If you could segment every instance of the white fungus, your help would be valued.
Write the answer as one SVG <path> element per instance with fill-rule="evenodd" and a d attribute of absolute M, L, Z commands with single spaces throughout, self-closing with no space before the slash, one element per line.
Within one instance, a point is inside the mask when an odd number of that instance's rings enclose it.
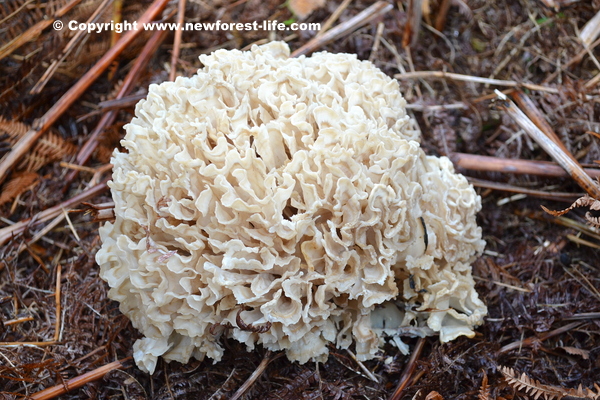
<path fill-rule="evenodd" d="M 289 359 L 302 362 L 326 360 L 330 344 L 343 349 L 354 343 L 359 360 L 372 359 L 388 335 L 402 349 L 407 349 L 398 336 L 438 334 L 444 343 L 461 335 L 472 336 L 474 327 L 482 322 L 486 309 L 475 291 L 470 264 L 485 245 L 475 218 L 481 200 L 463 176 L 455 173 L 449 159 L 426 156 L 419 146 L 419 135 L 407 113 L 397 83 L 368 62 L 357 60 L 356 55 L 323 53 L 291 60 L 286 43 L 274 42 L 245 52 L 220 50 L 200 57 L 204 67 L 194 76 L 150 86 L 148 97 L 138 103 L 133 121 L 125 127 L 124 152 L 115 151 L 113 179 L 110 185 L 115 203 L 115 221 L 99 228 L 103 244 L 95 257 L 110 288 L 109 294 L 145 337 L 134 344 L 134 357 L 140 369 L 153 373 L 158 357 L 186 363 L 191 357 L 221 359 L 223 352 L 220 336 L 232 337 L 253 349 L 258 342 L 270 350 L 285 350 Z"/>

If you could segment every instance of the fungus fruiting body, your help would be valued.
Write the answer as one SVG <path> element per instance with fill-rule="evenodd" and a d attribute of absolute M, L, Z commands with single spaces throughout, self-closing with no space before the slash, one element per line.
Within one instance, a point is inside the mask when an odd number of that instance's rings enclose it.
<path fill-rule="evenodd" d="M 112 297 L 145 337 L 134 345 L 134 357 L 139 367 L 152 373 L 158 357 L 185 363 L 190 357 L 220 359 L 224 351 L 219 338 L 225 335 L 246 344 L 250 350 L 258 343 L 271 350 L 285 350 L 289 359 L 301 362 L 327 359 L 329 344 L 346 349 L 354 342 L 358 359 L 372 359 L 387 335 L 402 347 L 400 336 L 439 333 L 442 342 L 472 333 L 487 311 L 475 292 L 470 264 L 485 245 L 475 219 L 481 200 L 463 176 L 455 173 L 449 160 L 425 155 L 419 145 L 419 134 L 407 113 L 397 83 L 368 62 L 358 61 L 355 55 L 322 53 L 291 60 L 287 44 L 275 42 L 245 52 L 220 50 L 200 57 L 204 67 L 194 76 L 150 86 L 148 98 L 139 102 L 122 144 L 125 152 L 115 151 L 113 179 L 110 185 L 115 203 L 115 221 L 100 228 L 102 246 L 96 257 Z"/>

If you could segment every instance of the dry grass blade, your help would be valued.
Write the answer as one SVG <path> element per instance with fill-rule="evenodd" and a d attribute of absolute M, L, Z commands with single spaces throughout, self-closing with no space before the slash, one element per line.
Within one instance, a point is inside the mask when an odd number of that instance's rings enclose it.
<path fill-rule="evenodd" d="M 533 139 L 538 143 L 538 145 L 565 169 L 578 184 L 584 190 L 593 197 L 600 198 L 600 188 L 584 170 L 575 159 L 552 140 L 537 127 L 514 103 L 501 93 L 497 92 L 499 100 L 502 102 L 501 108 L 505 110 L 522 129 Z"/>
<path fill-rule="evenodd" d="M 579 33 L 579 37 L 585 47 L 589 47 L 591 43 L 593 43 L 600 34 L 600 11 L 587 22 Z"/>
<path fill-rule="evenodd" d="M 485 188 L 515 193 L 521 193 L 530 196 L 565 202 L 572 202 L 577 195 L 572 193 L 560 192 L 553 192 L 529 189 L 507 184 L 468 177 L 469 182 L 475 186 Z"/>
<path fill-rule="evenodd" d="M 542 91 L 550 93 L 559 93 L 558 89 L 552 87 L 526 83 L 520 83 L 515 81 L 486 78 L 459 74 L 441 71 L 418 71 L 414 72 L 410 72 L 395 74 L 394 78 L 401 80 L 407 79 L 430 78 L 440 78 L 477 83 L 499 86 L 512 87 L 523 87 L 532 90 Z"/>
<path fill-rule="evenodd" d="M 378 17 L 383 15 L 391 10 L 393 6 L 385 1 L 379 1 L 378 2 L 369 7 L 349 20 L 342 23 L 331 29 L 321 36 L 317 36 L 295 51 L 290 55 L 293 57 L 297 57 L 301 55 L 306 55 L 323 46 L 358 29 L 374 20 Z"/>

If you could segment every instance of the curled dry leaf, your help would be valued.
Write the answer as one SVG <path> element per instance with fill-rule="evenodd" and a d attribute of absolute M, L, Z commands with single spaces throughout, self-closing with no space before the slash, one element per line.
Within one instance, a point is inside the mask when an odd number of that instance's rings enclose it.
<path fill-rule="evenodd" d="M 584 360 L 588 360 L 590 355 L 590 351 L 588 350 L 573 347 L 569 346 L 563 346 L 559 348 L 563 349 L 566 352 L 571 355 L 576 355 L 581 356 Z"/>
<path fill-rule="evenodd" d="M 588 195 L 584 195 L 584 196 L 578 199 L 569 207 L 563 210 L 559 211 L 554 211 L 550 210 L 543 206 L 542 207 L 544 211 L 554 216 L 561 216 L 576 208 L 583 207 L 588 207 L 591 209 L 585 215 L 586 220 L 593 226 L 600 228 L 600 217 L 593 215 L 591 211 L 600 211 L 600 200 L 597 200 Z"/>
<path fill-rule="evenodd" d="M 444 400 L 444 398 L 441 394 L 436 391 L 432 391 L 426 396 L 425 400 Z"/>

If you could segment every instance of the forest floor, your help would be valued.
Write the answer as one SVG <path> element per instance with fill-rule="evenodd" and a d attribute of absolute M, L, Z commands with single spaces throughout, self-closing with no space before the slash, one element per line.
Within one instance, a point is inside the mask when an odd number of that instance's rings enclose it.
<path fill-rule="evenodd" d="M 240 395 L 246 399 L 520 399 L 535 398 L 600 398 L 600 332 L 600 231 L 588 225 L 582 208 L 557 219 L 540 208 L 563 209 L 585 193 L 571 176 L 562 175 L 543 162 L 553 160 L 512 118 L 505 103 L 494 101 L 496 88 L 515 100 L 528 97 L 531 102 L 518 104 L 527 114 L 537 110 L 555 132 L 565 151 L 598 176 L 600 155 L 600 54 L 597 37 L 581 37 L 581 30 L 600 10 L 599 0 L 462 0 L 400 1 L 365 25 L 351 19 L 374 3 L 366 1 L 330 1 L 301 21 L 325 23 L 339 7 L 341 12 L 331 27 L 347 22 L 352 28 L 329 43 L 318 42 L 312 50 L 353 53 L 399 79 L 401 89 L 422 132 L 422 146 L 428 154 L 449 156 L 478 189 L 484 207 L 477 217 L 488 247 L 472 267 L 478 291 L 488 308 L 488 316 L 473 338 L 462 337 L 443 345 L 436 337 L 407 339 L 415 357 L 404 356 L 388 345 L 376 359 L 359 364 L 346 352 L 332 348 L 327 363 L 298 365 L 260 348 L 250 353 L 234 340 L 224 340 L 225 357 L 215 365 L 210 359 L 185 364 L 160 362 L 152 376 L 141 371 L 129 360 L 138 333 L 107 296 L 107 286 L 100 278 L 94 256 L 99 247 L 98 224 L 89 213 L 65 213 L 62 209 L 90 210 L 83 202 L 98 204 L 112 201 L 103 181 L 110 177 L 110 156 L 123 134 L 122 126 L 132 118 L 134 103 L 145 95 L 149 84 L 168 80 L 173 49 L 180 51 L 175 73 L 189 77 L 201 66 L 197 56 L 220 48 L 241 49 L 275 39 L 287 41 L 293 51 L 310 42 L 317 32 L 211 31 L 184 32 L 180 44 L 174 45 L 173 31 L 158 38 L 144 31 L 100 72 L 67 105 L 63 97 L 119 39 L 105 33 L 84 35 L 43 84 L 45 73 L 66 49 L 74 31 L 52 29 L 51 21 L 85 21 L 101 7 L 100 20 L 137 20 L 151 5 L 151 1 L 123 2 L 121 10 L 110 1 L 88 0 L 64 11 L 59 8 L 72 2 L 61 0 L 42 2 L 11 0 L 0 5 L 0 149 L 5 161 L 30 129 L 49 126 L 49 131 L 3 172 L 0 204 L 0 398 L 127 399 L 225 399 Z M 282 0 L 187 0 L 184 21 L 215 22 L 289 21 L 295 17 Z M 130 91 L 120 100 L 115 100 L 124 80 L 148 42 L 156 43 L 148 63 L 134 77 Z M 84 167 L 77 167 L 77 157 L 108 110 L 115 110 Z M 161 17 L 176 22 L 178 2 L 169 2 Z M 10 40 L 33 31 L 28 40 L 7 46 Z M 296 0 L 291 6 L 310 6 L 315 0 Z M 423 6 L 421 20 L 410 4 Z M 513 160 L 530 160 L 530 170 Z M 96 381 L 84 375 L 92 370 L 98 374 Z M 102 366 L 119 366 L 105 375 Z M 470 163 L 470 155 L 489 156 Z M 74 389 L 73 377 L 86 383 Z M 37 392 L 57 385 L 56 392 Z M 256 379 L 248 380 L 260 366 Z"/>

